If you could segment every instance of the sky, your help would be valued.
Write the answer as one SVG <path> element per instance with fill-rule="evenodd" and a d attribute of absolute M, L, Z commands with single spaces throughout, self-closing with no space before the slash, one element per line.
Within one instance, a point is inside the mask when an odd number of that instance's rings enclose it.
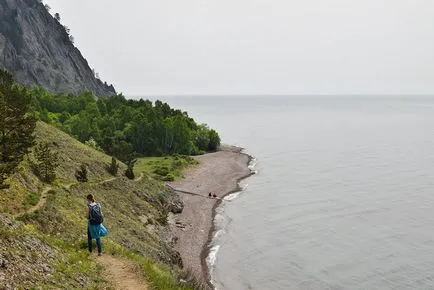
<path fill-rule="evenodd" d="M 103 80 L 113 84 L 117 90 L 125 95 L 150 96 L 155 95 L 326 94 L 434 94 L 434 1 L 430 0 L 213 0 L 126 0 L 122 1 L 106 0 L 43 0 L 52 7 L 51 13 L 60 12 L 61 22 L 70 28 L 76 45 Z"/>

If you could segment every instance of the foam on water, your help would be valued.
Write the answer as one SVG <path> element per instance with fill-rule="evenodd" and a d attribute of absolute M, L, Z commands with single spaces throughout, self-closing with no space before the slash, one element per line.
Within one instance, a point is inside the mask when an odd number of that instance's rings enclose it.
<path fill-rule="evenodd" d="M 229 202 L 234 200 L 240 196 L 248 187 L 248 184 L 241 184 L 241 181 L 238 185 L 241 189 L 241 190 L 228 195 L 224 197 L 222 203 L 216 210 L 216 214 L 214 218 L 214 223 L 215 231 L 213 234 L 213 238 L 211 242 L 210 247 L 209 253 L 206 259 L 207 265 L 211 275 L 211 283 L 215 286 L 213 275 L 213 271 L 217 260 L 217 255 L 220 248 L 220 242 L 222 237 L 226 232 L 225 230 L 231 221 L 231 220 L 224 212 L 224 208 L 225 202 Z M 254 174 L 258 173 L 254 169 L 257 164 L 257 159 L 252 157 L 248 165 L 249 170 Z"/>

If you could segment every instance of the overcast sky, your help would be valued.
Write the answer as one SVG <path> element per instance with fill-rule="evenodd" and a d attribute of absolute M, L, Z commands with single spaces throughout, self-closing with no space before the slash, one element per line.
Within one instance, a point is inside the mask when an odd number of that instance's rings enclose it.
<path fill-rule="evenodd" d="M 126 95 L 207 94 L 434 94 L 434 0 L 156 0 L 152 1 L 144 0 L 43 0 L 52 7 L 52 12 L 60 12 L 62 23 L 70 27 L 76 44 L 90 64 L 100 75 L 102 79 L 114 84 L 116 89 Z"/>

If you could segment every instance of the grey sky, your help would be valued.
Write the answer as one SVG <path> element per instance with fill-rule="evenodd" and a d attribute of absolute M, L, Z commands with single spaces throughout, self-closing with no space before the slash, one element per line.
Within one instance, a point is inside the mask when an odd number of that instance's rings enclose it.
<path fill-rule="evenodd" d="M 430 0 L 220 0 L 129 0 L 125 1 L 103 0 L 45 0 L 52 8 L 52 12 L 60 12 L 63 23 L 70 27 L 79 49 L 104 80 L 114 84 L 117 90 L 127 95 L 200 94 L 331 94 L 337 93 L 434 94 L 434 1 Z"/>

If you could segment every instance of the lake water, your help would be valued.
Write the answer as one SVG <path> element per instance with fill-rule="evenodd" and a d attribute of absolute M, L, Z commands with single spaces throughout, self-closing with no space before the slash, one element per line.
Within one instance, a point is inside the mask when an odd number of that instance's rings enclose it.
<path fill-rule="evenodd" d="M 248 153 L 256 157 L 258 174 L 243 182 L 248 187 L 234 199 L 224 202 L 216 221 L 221 229 L 214 246 L 218 250 L 212 272 L 215 285 L 220 289 L 434 289 L 434 97 L 423 96 L 405 97 L 381 96 L 328 96 L 244 97 L 178 97 L 162 98 L 172 106 L 187 110 L 191 116 L 218 130 L 224 142 L 245 147 Z"/>

